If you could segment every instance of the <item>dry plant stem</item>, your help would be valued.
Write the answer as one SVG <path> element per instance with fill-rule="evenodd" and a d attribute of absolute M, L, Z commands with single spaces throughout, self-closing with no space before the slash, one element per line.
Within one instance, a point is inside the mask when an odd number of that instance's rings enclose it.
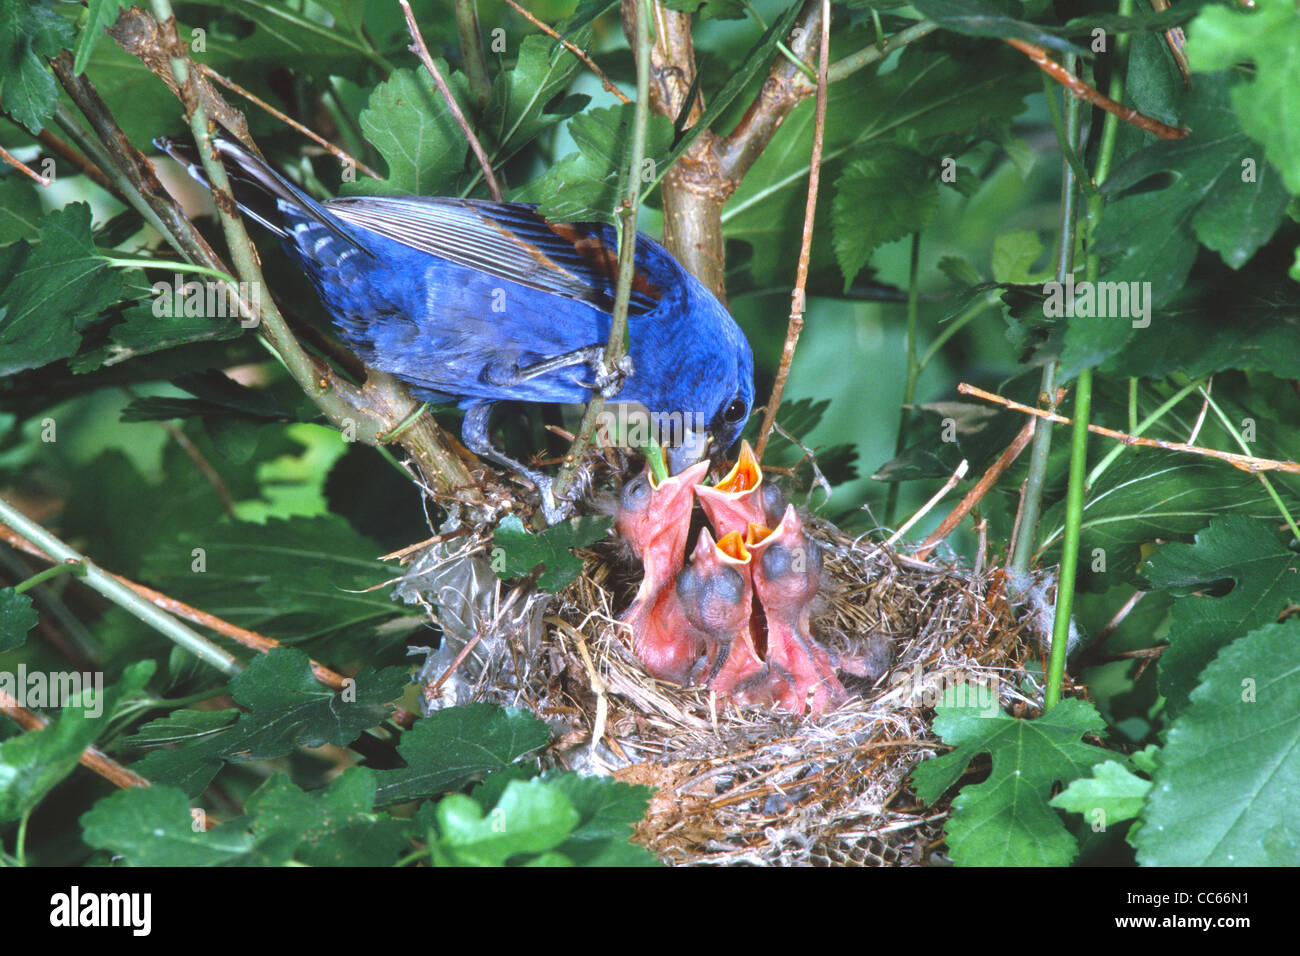
<path fill-rule="evenodd" d="M 304 125 L 296 121 L 248 90 L 204 64 L 197 64 L 203 74 L 253 103 L 266 112 L 316 143 L 345 165 L 349 164 L 373 179 L 382 179 L 379 174 L 363 162 L 328 141 Z"/>
<path fill-rule="evenodd" d="M 41 143 L 61 158 L 77 167 L 78 170 L 125 205 L 130 205 L 129 201 L 98 165 L 75 150 L 72 146 L 55 136 L 48 128 L 41 131 L 37 138 Z"/>
<path fill-rule="evenodd" d="M 1251 455 L 1231 453 L 1184 443 L 1145 438 L 1090 423 L 1087 431 L 1118 440 L 1124 444 L 1158 448 L 1215 458 L 1241 470 L 1251 473 L 1275 471 L 1292 474 L 1300 474 L 1300 463 L 1256 457 Z M 1073 425 L 1073 420 L 1060 415 L 1024 405 L 964 383 L 958 383 L 958 391 L 1011 409 L 1059 424 Z"/>
<path fill-rule="evenodd" d="M 502 200 L 502 194 L 492 170 L 491 163 L 454 96 L 433 60 L 421 34 L 408 0 L 399 0 L 413 43 L 408 49 L 417 55 L 429 73 L 453 116 L 466 138 L 480 166 L 492 198 L 498 202 Z"/>
<path fill-rule="evenodd" d="M 820 177 L 825 127 L 829 58 L 829 42 L 831 13 L 830 0 L 821 0 L 822 7 L 816 111 L 807 196 L 802 238 L 786 336 L 774 385 L 765 409 L 755 448 L 755 455 L 760 461 L 772 431 L 801 331 L 806 304 L 806 289 L 810 260 L 811 245 Z"/>
<path fill-rule="evenodd" d="M 612 94 L 624 104 L 632 102 L 599 68 L 595 63 L 582 49 L 565 39 L 555 30 L 537 18 L 514 0 L 505 0 L 506 4 L 544 33 L 554 39 L 586 65 L 600 81 L 604 90 Z"/>
<path fill-rule="evenodd" d="M 2 147 L 0 147 L 0 160 L 17 169 L 43 187 L 51 186 L 52 180 L 34 171 L 27 166 Z"/>
<path fill-rule="evenodd" d="M 79 763 L 120 788 L 144 787 L 151 786 L 150 781 L 118 763 L 95 747 L 89 747 L 79 756 Z M 0 689 L 0 711 L 13 720 L 27 732 L 40 731 L 49 725 L 48 719 L 20 705 L 17 700 L 4 691 Z"/>
<path fill-rule="evenodd" d="M 1121 104 L 1099 92 L 1061 65 L 1052 60 L 1044 48 L 1016 39 L 1005 39 L 1006 43 L 1019 50 L 1031 59 L 1038 67 L 1063 86 L 1075 97 L 1086 101 L 1114 115 L 1123 121 L 1163 139 L 1171 140 L 1185 138 L 1189 132 L 1186 128 L 1174 128 Z"/>
<path fill-rule="evenodd" d="M 282 645 L 279 641 L 240 627 L 132 580 L 111 572 L 102 572 L 159 609 L 221 634 L 248 648 L 264 653 Z M 0 538 L 16 549 L 45 561 L 53 560 L 45 550 L 10 527 L 0 525 Z M 312 659 L 310 663 L 314 676 L 319 683 L 339 692 L 345 687 L 346 677 Z M 416 716 L 402 708 L 396 708 L 392 719 L 409 728 Z"/>
<path fill-rule="evenodd" d="M 893 547 L 900 538 L 923 517 L 938 504 L 941 499 L 964 478 L 968 471 L 970 465 L 964 458 L 955 471 L 941 488 L 910 518 L 887 539 L 883 545 L 887 548 Z"/>
<path fill-rule="evenodd" d="M 914 556 L 925 559 L 937 545 L 953 531 L 987 493 L 1027 446 L 1034 432 L 1033 422 L 1027 422 L 1009 445 L 959 503 L 923 543 Z"/>

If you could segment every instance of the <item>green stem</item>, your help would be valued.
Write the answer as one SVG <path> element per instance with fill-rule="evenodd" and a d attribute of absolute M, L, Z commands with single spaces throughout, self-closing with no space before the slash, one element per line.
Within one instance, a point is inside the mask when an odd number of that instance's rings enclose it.
<path fill-rule="evenodd" d="M 134 616 L 162 633 L 176 644 L 227 675 L 238 673 L 244 667 L 238 659 L 149 602 L 105 571 L 24 515 L 0 497 L 0 521 L 45 552 L 50 559 L 65 564 L 76 562 L 84 565 L 86 584 Z"/>
<path fill-rule="evenodd" d="M 940 24 L 928 20 L 924 20 L 898 32 L 887 40 L 862 49 L 830 64 L 828 71 L 828 82 L 833 84 L 881 60 L 901 47 L 922 38 L 938 29 Z"/>
<path fill-rule="evenodd" d="M 53 578 L 66 574 L 72 574 L 79 577 L 86 577 L 86 569 L 84 565 L 75 563 L 64 563 L 55 565 L 33 575 L 13 587 L 15 592 L 21 594 L 33 587 Z"/>
<path fill-rule="evenodd" d="M 232 276 L 219 270 L 196 264 L 166 260 L 133 259 L 105 257 L 105 261 L 114 268 L 144 268 L 165 270 L 174 272 L 206 275 L 223 280 L 233 285 L 237 285 L 237 280 Z"/>
<path fill-rule="evenodd" d="M 998 293 L 988 293 L 969 305 L 967 309 L 956 318 L 947 324 L 923 354 L 918 363 L 919 369 L 923 370 L 947 342 L 984 311 L 998 303 Z"/>
<path fill-rule="evenodd" d="M 637 89 L 632 138 L 619 213 L 618 256 L 618 275 L 609 335 L 603 356 L 605 368 L 617 369 L 628 352 L 628 310 L 634 273 L 642 162 L 645 154 L 650 102 L 649 94 L 651 43 L 650 29 L 651 13 L 649 0 L 641 0 L 636 5 L 635 42 Z M 552 489 L 557 504 L 566 499 L 593 439 L 606 399 L 594 390 L 578 432 Z"/>
<path fill-rule="evenodd" d="M 34 807 L 28 807 L 22 813 L 19 822 L 16 839 L 15 856 L 18 867 L 26 867 L 25 851 L 26 835 L 30 816 L 33 811 Z"/>
<path fill-rule="evenodd" d="M 473 99 L 480 110 L 486 105 L 491 91 L 491 85 L 487 73 L 486 60 L 482 43 L 481 30 L 476 0 L 455 0 L 455 13 L 465 73 Z"/>

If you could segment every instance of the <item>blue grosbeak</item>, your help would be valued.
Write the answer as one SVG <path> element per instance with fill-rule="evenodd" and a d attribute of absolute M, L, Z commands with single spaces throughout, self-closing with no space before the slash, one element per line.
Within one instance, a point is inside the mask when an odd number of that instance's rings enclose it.
<path fill-rule="evenodd" d="M 469 448 L 528 477 L 539 488 L 549 517 L 559 513 L 545 477 L 494 449 L 487 434 L 492 403 L 503 400 L 549 403 L 585 403 L 598 391 L 614 401 L 639 404 L 676 432 L 668 463 L 675 473 L 710 452 L 733 444 L 750 413 L 754 398 L 752 352 L 743 334 L 720 301 L 654 240 L 638 233 L 629 317 L 630 362 L 622 369 L 602 368 L 617 280 L 616 230 L 601 223 L 550 223 L 529 204 L 449 198 L 369 196 L 315 201 L 240 144 L 219 134 L 212 139 L 230 174 L 235 198 L 241 209 L 280 237 L 283 247 L 311 279 L 345 342 L 369 364 L 408 383 L 419 398 L 456 401 L 466 412 L 461 436 Z M 156 144 L 205 182 L 192 145 L 161 138 Z"/>

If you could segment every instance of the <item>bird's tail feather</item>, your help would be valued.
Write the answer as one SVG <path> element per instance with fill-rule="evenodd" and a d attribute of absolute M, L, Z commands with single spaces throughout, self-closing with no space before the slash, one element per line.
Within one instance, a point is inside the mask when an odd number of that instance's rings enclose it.
<path fill-rule="evenodd" d="M 315 221 L 350 244 L 361 245 L 326 209 L 270 166 L 264 159 L 228 137 L 218 134 L 212 137 L 213 146 L 223 160 L 236 204 L 244 214 L 258 222 L 281 238 L 288 238 L 290 230 L 285 223 L 287 213 L 300 220 L 304 218 Z M 193 142 L 171 137 L 158 137 L 153 143 L 183 166 L 195 180 L 207 186 L 208 180 Z"/>

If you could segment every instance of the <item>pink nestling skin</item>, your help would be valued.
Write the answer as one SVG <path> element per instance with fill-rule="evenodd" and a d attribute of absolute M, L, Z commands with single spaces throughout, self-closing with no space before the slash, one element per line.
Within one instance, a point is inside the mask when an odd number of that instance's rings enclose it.
<path fill-rule="evenodd" d="M 751 630 L 753 593 L 749 565 L 750 558 L 739 535 L 734 533 L 715 543 L 708 529 L 702 529 L 691 564 L 679 572 L 676 590 L 684 615 L 704 640 L 706 653 L 702 661 L 707 670 L 696 678 L 707 680 L 709 688 L 723 697 L 733 698 L 743 703 L 770 703 L 773 699 L 770 672 L 756 650 Z"/>
<path fill-rule="evenodd" d="M 658 593 L 650 610 L 634 625 L 633 651 L 646 670 L 655 678 L 689 686 L 699 682 L 706 659 L 706 641 L 685 615 L 675 588 L 670 585 L 662 588 Z"/>
<path fill-rule="evenodd" d="M 683 658 L 689 657 L 692 664 L 701 652 L 698 636 L 682 637 L 677 627 L 685 622 L 668 602 L 660 609 L 659 601 L 670 602 L 673 596 L 672 581 L 683 565 L 694 500 L 693 486 L 704 477 L 710 464 L 705 460 L 656 485 L 648 472 L 626 483 L 622 491 L 616 521 L 617 529 L 643 563 L 643 578 L 634 601 L 621 617 L 632 629 L 634 652 L 653 675 L 664 679 L 681 680 Z M 689 674 L 691 667 L 687 665 L 684 673 Z"/>
<path fill-rule="evenodd" d="M 754 589 L 767 619 L 767 659 L 775 674 L 787 674 L 795 692 L 786 704 L 797 713 L 802 713 L 810 700 L 813 715 L 819 715 L 849 696 L 837 676 L 835 663 L 829 652 L 813 639 L 810 626 L 810 607 L 819 587 L 822 562 L 820 550 L 804 533 L 802 524 L 793 506 L 788 506 L 775 531 L 754 527 L 748 530 L 747 543 L 751 552 Z"/>
<path fill-rule="evenodd" d="M 768 507 L 781 498 L 780 490 L 769 483 L 764 484 L 761 470 L 748 442 L 742 442 L 737 462 L 730 472 L 715 486 L 698 485 L 695 491 L 719 539 L 734 531 L 743 536 L 750 524 L 772 527 L 780 519 L 780 508 L 774 515 L 768 516 Z"/>

